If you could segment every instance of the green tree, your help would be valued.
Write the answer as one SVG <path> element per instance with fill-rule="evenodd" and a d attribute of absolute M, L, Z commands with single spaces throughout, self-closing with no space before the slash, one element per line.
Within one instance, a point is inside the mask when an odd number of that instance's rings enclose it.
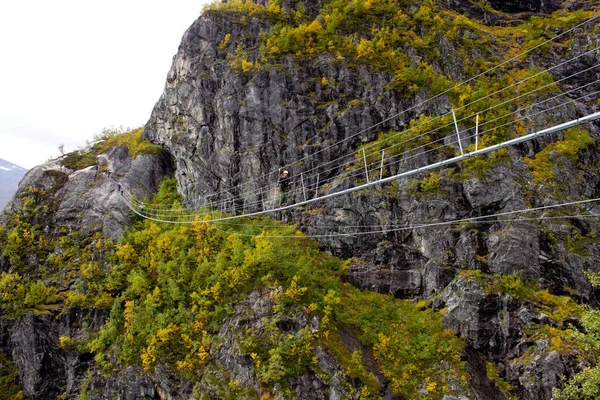
<path fill-rule="evenodd" d="M 553 388 L 553 396 L 558 399 L 581 400 L 593 400 L 600 399 L 600 363 L 593 366 L 587 366 L 581 371 L 570 378 L 563 389 Z M 596 363 L 600 357 L 600 310 L 588 307 L 581 319 L 582 330 L 577 330 L 574 335 L 576 339 L 580 342 L 584 351 L 589 355 L 596 359 Z M 597 275 L 590 273 L 588 275 L 594 286 L 599 286 L 600 282 L 591 278 L 593 277 L 597 278 Z"/>

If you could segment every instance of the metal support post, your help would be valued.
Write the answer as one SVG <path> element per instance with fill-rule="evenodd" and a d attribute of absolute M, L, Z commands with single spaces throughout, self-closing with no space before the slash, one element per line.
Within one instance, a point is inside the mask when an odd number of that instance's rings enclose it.
<path fill-rule="evenodd" d="M 320 174 L 317 175 L 317 180 L 315 190 L 315 194 L 314 198 L 317 198 L 318 197 L 318 193 L 319 181 Z"/>
<path fill-rule="evenodd" d="M 476 117 L 476 123 L 475 140 L 475 151 L 479 150 L 478 149 L 478 130 L 479 118 L 479 114 L 477 114 Z"/>
<path fill-rule="evenodd" d="M 459 130 L 457 124 L 457 122 L 454 110 L 452 110 L 452 113 L 456 130 L 459 147 L 461 155 L 464 155 Z"/>
<path fill-rule="evenodd" d="M 303 193 L 304 201 L 306 201 L 307 200 L 306 195 L 305 187 L 304 183 L 303 174 L 301 171 L 301 180 Z"/>
<path fill-rule="evenodd" d="M 383 171 L 384 159 L 384 154 L 385 150 L 382 150 L 382 155 L 380 169 L 380 181 L 382 178 Z"/>
<path fill-rule="evenodd" d="M 365 166 L 366 182 L 369 183 L 369 179 L 367 165 L 365 152 L 364 147 L 362 150 L 363 154 L 364 164 Z"/>

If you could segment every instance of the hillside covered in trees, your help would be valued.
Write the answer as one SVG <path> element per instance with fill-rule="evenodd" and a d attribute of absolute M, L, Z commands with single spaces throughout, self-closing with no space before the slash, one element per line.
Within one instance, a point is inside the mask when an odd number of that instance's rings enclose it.
<path fill-rule="evenodd" d="M 596 1 L 507 2 L 435 0 L 269 1 L 233 0 L 210 4 L 184 35 L 162 94 L 145 128 L 126 132 L 105 131 L 92 146 L 30 170 L 0 219 L 0 398 L 17 399 L 509 399 L 596 399 L 600 390 L 599 244 L 597 239 L 600 192 L 600 123 L 592 122 L 430 172 L 285 211 L 227 221 L 221 218 L 278 207 L 277 170 L 286 167 L 293 176 L 287 204 L 359 185 L 474 150 L 597 112 L 600 108 L 599 72 L 600 10 Z M 131 210 L 133 200 L 150 210 L 174 209 L 200 216 L 183 224 L 152 221 Z"/>

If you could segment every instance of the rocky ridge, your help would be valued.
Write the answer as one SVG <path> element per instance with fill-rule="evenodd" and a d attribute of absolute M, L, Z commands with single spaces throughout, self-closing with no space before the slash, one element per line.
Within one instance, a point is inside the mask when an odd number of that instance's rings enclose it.
<path fill-rule="evenodd" d="M 257 49 L 260 33 L 273 26 L 270 21 L 252 17 L 242 22 L 226 14 L 208 11 L 186 32 L 169 74 L 165 90 L 146 127 L 144 137 L 162 145 L 173 157 L 179 192 L 190 207 L 202 206 L 205 195 L 223 191 L 259 208 L 276 199 L 276 182 L 268 171 L 325 148 L 313 157 L 311 167 L 354 151 L 364 142 L 377 139 L 374 130 L 332 148 L 327 146 L 413 106 L 412 114 L 382 124 L 381 130 L 400 130 L 423 111 L 441 115 L 453 106 L 448 98 L 439 98 L 426 108 L 414 107 L 428 96 L 424 91 L 411 96 L 387 88 L 394 77 L 371 66 L 336 61 L 332 54 L 322 54 L 311 60 L 285 56 L 277 66 L 243 74 L 231 67 L 222 45 L 228 33 L 234 42 L 243 40 L 247 48 Z M 466 390 L 443 399 L 506 399 L 487 376 L 481 356 L 494 364 L 500 375 L 515 387 L 513 394 L 524 399 L 548 398 L 561 377 L 578 371 L 577 354 L 558 351 L 551 341 L 528 336 L 526 330 L 541 326 L 558 327 L 559 322 L 539 310 L 539 303 L 486 283 L 486 275 L 515 276 L 534 279 L 555 294 L 569 294 L 581 302 L 598 303 L 598 294 L 585 279 L 582 270 L 596 271 L 600 249 L 592 238 L 597 226 L 592 220 L 575 220 L 565 225 L 558 220 L 514 222 L 497 220 L 489 224 L 452 226 L 320 239 L 324 249 L 350 260 L 348 280 L 356 287 L 404 298 L 427 299 L 435 310 L 444 310 L 443 324 L 468 343 L 463 355 L 472 381 Z M 218 334 L 223 343 L 213 355 L 212 369 L 196 387 L 159 366 L 152 376 L 138 366 L 119 366 L 107 378 L 94 369 L 93 353 L 56 346 L 62 335 L 83 339 L 85 330 L 95 331 L 108 317 L 106 310 L 86 314 L 72 310 L 57 316 L 26 314 L 14 320 L 1 320 L 0 344 L 19 369 L 19 382 L 27 398 L 54 398 L 63 393 L 69 397 L 173 399 L 203 394 L 217 399 L 227 396 L 214 376 L 255 388 L 260 387 L 252 361 L 239 350 L 238 332 L 250 329 L 261 331 L 273 308 L 269 293 L 252 292 L 223 324 Z M 335 233 L 345 226 L 408 226 L 430 221 L 514 211 L 531 206 L 555 204 L 568 192 L 569 198 L 599 197 L 597 145 L 600 126 L 593 124 L 586 127 L 595 144 L 578 152 L 576 162 L 564 157 L 555 169 L 556 179 L 546 184 L 536 183 L 526 161 L 552 142 L 550 138 L 509 150 L 505 158 L 481 174 L 458 179 L 449 172 L 441 172 L 439 190 L 428 194 L 410 187 L 410 182 L 400 182 L 390 190 L 341 197 L 306 212 L 298 211 L 285 216 L 311 234 Z M 105 237 L 118 240 L 131 217 L 102 165 L 140 199 L 155 193 L 160 179 L 173 173 L 168 154 L 129 156 L 125 147 L 116 147 L 98 157 L 96 165 L 73 171 L 56 162 L 31 170 L 3 218 L 24 206 L 19 197 L 29 185 L 48 191 L 54 204 L 46 217 L 48 229 L 102 231 Z M 298 399 L 359 398 L 336 358 L 321 347 L 314 351 L 319 366 L 289 381 Z M 591 32 L 569 43 L 567 53 L 536 54 L 527 62 L 539 64 L 584 51 L 587 42 L 599 39 Z M 316 329 L 320 321 L 298 316 L 280 325 L 280 330 L 294 335 L 303 329 Z M 572 118 L 598 109 L 592 98 L 561 109 L 561 118 Z M 505 11 L 553 11 L 560 5 L 552 3 L 512 2 Z M 349 350 L 363 346 L 350 330 L 340 335 Z M 395 399 L 385 378 L 378 375 L 384 399 Z M 495 12 L 473 11 L 488 23 L 501 20 Z M 305 12 L 315 17 L 323 4 L 309 1 Z M 462 60 L 454 66 L 439 66 L 460 79 Z M 597 62 L 597 56 L 584 57 L 577 68 Z M 324 77 L 337 85 L 326 89 L 317 82 Z M 320 177 L 330 179 L 343 172 L 339 167 Z M 0 270 L 9 271 L 11 262 L 2 257 Z M 569 74 L 569 69 L 554 71 L 556 79 Z M 243 182 L 250 182 L 245 191 L 235 191 Z M 447 1 L 448 7 L 466 7 Z M 480 270 L 484 278 L 470 272 Z M 282 5 L 293 10 L 295 3 Z M 361 98 L 364 104 L 350 103 Z"/>

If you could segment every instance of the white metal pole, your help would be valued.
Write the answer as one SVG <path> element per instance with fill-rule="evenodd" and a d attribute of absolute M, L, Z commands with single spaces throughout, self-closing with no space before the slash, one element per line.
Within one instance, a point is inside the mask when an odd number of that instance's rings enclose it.
<path fill-rule="evenodd" d="M 475 140 L 475 151 L 479 150 L 478 149 L 478 130 L 479 118 L 479 114 L 477 114 L 476 117 L 476 123 Z"/>
<path fill-rule="evenodd" d="M 367 183 L 369 183 L 369 179 L 367 165 L 365 152 L 364 148 L 362 149 L 364 162 L 365 168 L 366 179 Z"/>
<path fill-rule="evenodd" d="M 459 147 L 461 155 L 464 155 L 459 130 L 457 124 L 457 122 L 454 110 L 452 110 L 452 113 L 456 130 Z"/>
<path fill-rule="evenodd" d="M 303 193 L 304 201 L 306 201 L 307 200 L 306 195 L 305 187 L 304 183 L 303 174 L 301 171 L 301 180 Z"/>

